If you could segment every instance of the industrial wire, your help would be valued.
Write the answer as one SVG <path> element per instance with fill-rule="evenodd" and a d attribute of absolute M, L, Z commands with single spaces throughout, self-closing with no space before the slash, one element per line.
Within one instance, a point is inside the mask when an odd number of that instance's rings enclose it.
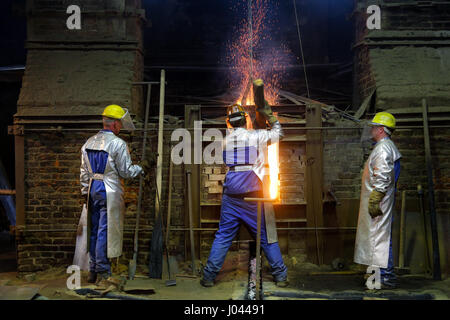
<path fill-rule="evenodd" d="M 309 99 L 310 97 L 309 86 L 308 81 L 305 63 L 305 61 L 302 43 L 300 29 L 299 24 L 299 20 L 297 12 L 296 3 L 296 2 L 297 1 L 293 0 L 294 9 L 296 21 L 297 29 L 301 54 L 303 67 L 304 71 L 305 81 L 307 91 L 307 95 Z"/>

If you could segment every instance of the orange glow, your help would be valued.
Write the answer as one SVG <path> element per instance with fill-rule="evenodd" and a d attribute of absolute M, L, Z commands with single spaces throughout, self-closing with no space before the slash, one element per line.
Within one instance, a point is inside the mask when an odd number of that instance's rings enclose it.
<path fill-rule="evenodd" d="M 271 31 L 269 26 L 275 24 L 269 5 L 269 0 L 252 0 L 252 25 L 253 33 L 251 39 L 249 33 L 249 24 L 247 18 L 244 18 L 236 29 L 236 35 L 234 39 L 228 46 L 227 60 L 233 67 L 232 76 L 230 79 L 230 87 L 235 93 L 239 95 L 238 101 L 244 105 L 253 105 L 253 94 L 251 85 L 246 101 L 242 101 L 244 93 L 250 80 L 261 78 L 264 82 L 265 98 L 271 105 L 275 105 L 279 97 L 278 91 L 280 87 L 282 77 L 286 70 L 285 66 L 288 64 L 288 56 L 291 54 L 289 49 L 283 44 L 267 47 L 266 43 L 272 41 Z M 247 1 L 241 0 L 238 4 L 239 10 L 243 10 L 247 11 Z M 250 75 L 250 43 L 252 43 L 253 51 L 253 59 L 251 60 L 253 69 Z"/>
<path fill-rule="evenodd" d="M 279 151 L 278 153 L 279 145 L 280 144 L 276 143 L 268 146 L 268 158 L 270 177 L 270 199 L 274 199 L 278 198 L 279 194 L 278 190 L 279 188 Z"/>
<path fill-rule="evenodd" d="M 277 45 L 273 43 L 270 26 L 274 24 L 273 15 L 273 8 L 269 6 L 269 0 L 252 0 L 252 27 L 253 33 L 251 38 L 249 34 L 249 21 L 244 18 L 236 29 L 236 36 L 228 47 L 227 61 L 234 67 L 230 79 L 230 88 L 236 96 L 238 105 L 249 106 L 254 104 L 253 91 L 253 86 L 248 87 L 250 81 L 260 78 L 264 81 L 264 91 L 265 99 L 271 105 L 276 105 L 279 97 L 279 89 L 281 86 L 281 80 L 286 74 L 286 66 L 291 62 L 292 54 L 288 48 L 283 44 Z M 275 199 L 279 198 L 279 143 L 268 146 L 268 159 L 270 178 L 270 198 Z M 247 1 L 239 0 L 237 6 L 239 11 L 247 11 Z M 253 58 L 250 54 L 250 44 L 252 44 Z M 247 97 L 243 96 L 248 89 Z M 252 70 L 249 69 L 251 64 Z"/>

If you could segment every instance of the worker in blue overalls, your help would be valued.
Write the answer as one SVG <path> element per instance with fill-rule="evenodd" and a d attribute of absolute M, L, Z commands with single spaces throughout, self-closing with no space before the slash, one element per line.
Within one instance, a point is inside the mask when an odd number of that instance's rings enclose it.
<path fill-rule="evenodd" d="M 378 112 L 369 124 L 371 128 L 370 136 L 375 145 L 365 164 L 362 180 L 359 215 L 355 246 L 354 259 L 356 263 L 379 269 L 380 275 L 380 289 L 392 288 L 396 287 L 396 276 L 394 272 L 394 267 L 392 249 L 392 225 L 396 186 L 400 173 L 400 163 L 401 155 L 391 138 L 392 134 L 396 127 L 396 120 L 392 114 L 385 112 Z"/>
<path fill-rule="evenodd" d="M 216 233 L 207 263 L 203 271 L 203 277 L 200 282 L 204 287 L 210 287 L 214 285 L 214 281 L 224 262 L 228 250 L 242 223 L 246 226 L 252 236 L 256 239 L 257 221 L 257 203 L 244 201 L 244 197 L 263 197 L 262 183 L 266 168 L 267 148 L 269 144 L 278 142 L 284 135 L 279 121 L 272 113 L 271 107 L 267 104 L 261 112 L 271 126 L 271 130 L 248 130 L 249 116 L 239 104 L 228 107 L 227 114 L 227 124 L 229 131 L 223 145 L 223 155 L 225 164 L 229 167 L 223 186 L 223 191 L 219 229 Z M 287 268 L 283 261 L 278 242 L 268 243 L 265 228 L 264 212 L 262 212 L 261 246 L 271 267 L 274 280 L 278 286 L 283 287 L 288 285 L 287 276 Z"/>
<path fill-rule="evenodd" d="M 133 178 L 143 172 L 141 166 L 132 164 L 129 151 L 126 142 L 117 136 L 122 128 L 126 130 L 134 130 L 134 125 L 127 110 L 117 105 L 110 105 L 103 110 L 103 129 L 86 141 L 81 150 L 81 161 L 80 174 L 81 192 L 85 199 L 88 210 L 88 231 L 87 248 L 90 258 L 88 283 L 95 283 L 99 274 L 99 281 L 111 276 L 111 265 L 109 259 L 120 256 L 122 252 L 124 211 L 123 188 L 120 178 Z"/>

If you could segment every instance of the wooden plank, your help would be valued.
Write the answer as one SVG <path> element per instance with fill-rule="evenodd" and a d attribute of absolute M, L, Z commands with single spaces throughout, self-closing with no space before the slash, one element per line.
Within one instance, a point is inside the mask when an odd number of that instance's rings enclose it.
<path fill-rule="evenodd" d="M 305 190 L 307 218 L 307 227 L 323 227 L 323 202 L 322 198 L 323 188 L 323 140 L 321 130 L 308 130 L 306 144 L 306 157 L 307 161 L 305 179 Z M 323 245 L 322 236 L 318 230 L 307 233 L 307 251 L 309 259 L 319 264 L 323 264 Z M 306 115 L 307 127 L 322 127 L 322 122 L 321 114 L 322 112 L 320 105 L 312 104 L 307 107 Z"/>

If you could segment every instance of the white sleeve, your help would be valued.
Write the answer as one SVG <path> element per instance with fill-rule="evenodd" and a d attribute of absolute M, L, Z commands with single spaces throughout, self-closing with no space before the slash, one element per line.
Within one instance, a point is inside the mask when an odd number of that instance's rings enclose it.
<path fill-rule="evenodd" d="M 87 155 L 83 145 L 81 152 L 81 159 L 80 174 L 81 194 L 84 195 L 88 193 L 89 183 L 89 172 L 88 165 L 85 158 Z"/>
<path fill-rule="evenodd" d="M 131 159 L 130 153 L 126 144 L 121 138 L 118 143 L 113 156 L 116 168 L 118 171 L 120 177 L 125 178 L 133 178 L 137 176 L 137 175 L 141 173 L 142 169 L 139 165 L 133 165 Z"/>
<path fill-rule="evenodd" d="M 284 137 L 284 133 L 282 129 L 281 125 L 278 121 L 273 124 L 271 129 L 269 130 L 258 130 L 256 131 L 258 135 L 258 144 L 262 145 L 264 144 L 268 145 L 279 142 Z"/>

